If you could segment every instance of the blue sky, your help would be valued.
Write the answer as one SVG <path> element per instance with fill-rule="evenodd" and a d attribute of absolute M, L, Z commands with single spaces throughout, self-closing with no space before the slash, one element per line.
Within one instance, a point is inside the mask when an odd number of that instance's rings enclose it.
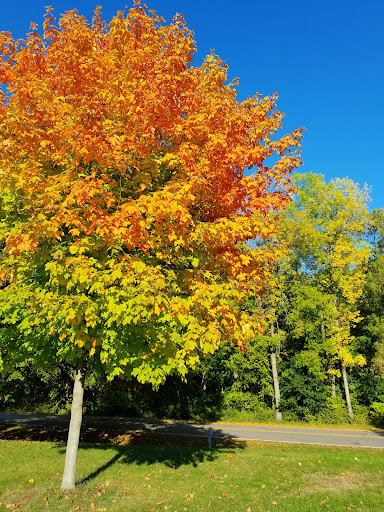
<path fill-rule="evenodd" d="M 183 14 L 189 28 L 194 31 L 197 44 L 196 65 L 200 64 L 204 56 L 212 49 L 229 65 L 229 78 L 239 77 L 238 96 L 241 100 L 258 92 L 264 95 L 279 92 L 278 108 L 286 114 L 283 132 L 302 126 L 306 128 L 302 152 L 304 164 L 301 170 L 324 174 L 327 180 L 336 177 L 348 177 L 361 184 L 367 183 L 372 189 L 372 208 L 384 207 L 384 74 L 384 2 L 380 0 L 258 0 L 219 1 L 147 0 L 148 7 L 155 10 L 169 22 L 177 11 Z M 41 25 L 46 5 L 53 5 L 56 16 L 75 7 L 90 20 L 97 4 L 103 5 L 103 17 L 108 21 L 119 10 L 132 6 L 132 1 L 110 0 L 106 2 L 89 0 L 21 0 L 0 3 L 0 30 L 10 31 L 15 38 L 23 37 L 28 30 L 30 20 Z"/>

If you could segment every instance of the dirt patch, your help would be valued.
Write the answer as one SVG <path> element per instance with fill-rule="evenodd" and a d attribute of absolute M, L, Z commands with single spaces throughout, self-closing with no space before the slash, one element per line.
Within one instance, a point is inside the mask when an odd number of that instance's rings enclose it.
<path fill-rule="evenodd" d="M 27 489 L 13 492 L 8 495 L 2 496 L 2 502 L 0 502 L 0 507 L 4 507 L 7 510 L 22 510 L 23 506 L 29 504 L 38 494 L 38 489 Z"/>
<path fill-rule="evenodd" d="M 368 487 L 374 487 L 381 484 L 376 474 L 345 473 L 345 476 L 339 475 L 312 474 L 310 482 L 313 485 L 301 490 L 308 494 L 314 494 L 320 492 L 330 492 L 337 493 L 338 491 L 351 490 L 355 490 Z"/>

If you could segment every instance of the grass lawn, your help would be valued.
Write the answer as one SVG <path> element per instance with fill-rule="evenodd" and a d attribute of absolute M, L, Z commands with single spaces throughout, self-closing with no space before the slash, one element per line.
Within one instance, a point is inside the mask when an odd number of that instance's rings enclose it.
<path fill-rule="evenodd" d="M 3 428 L 0 444 L 0 511 L 13 510 L 36 512 L 67 512 L 88 511 L 111 512 L 212 511 L 239 512 L 272 511 L 347 511 L 382 512 L 384 508 L 384 454 L 382 450 L 294 445 L 261 442 L 217 444 L 209 451 L 201 441 L 157 436 L 113 435 L 103 434 L 109 442 L 83 443 L 80 448 L 78 462 L 78 485 L 75 492 L 61 492 L 60 486 L 65 454 L 65 444 L 60 440 L 38 441 L 24 440 L 34 438 L 25 434 L 32 429 L 17 430 L 13 427 Z M 24 436 L 8 435 L 17 432 L 22 432 Z"/>

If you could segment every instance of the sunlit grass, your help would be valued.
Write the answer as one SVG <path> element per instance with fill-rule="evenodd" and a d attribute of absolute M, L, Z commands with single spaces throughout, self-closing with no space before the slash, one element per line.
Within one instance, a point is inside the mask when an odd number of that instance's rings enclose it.
<path fill-rule="evenodd" d="M 209 450 L 203 446 L 189 446 L 183 445 L 161 446 L 161 436 L 158 446 L 85 444 L 80 448 L 78 463 L 78 485 L 75 492 L 61 492 L 60 485 L 66 445 L 62 443 L 27 441 L 0 441 L 0 510 L 16 509 L 28 512 L 71 512 L 95 510 L 100 512 L 219 511 L 233 512 L 276 511 L 338 511 L 351 510 L 371 512 L 384 511 L 384 452 L 380 450 L 279 444 L 258 442 L 244 443 Z M 131 442 L 128 437 L 120 440 L 126 443 Z"/>

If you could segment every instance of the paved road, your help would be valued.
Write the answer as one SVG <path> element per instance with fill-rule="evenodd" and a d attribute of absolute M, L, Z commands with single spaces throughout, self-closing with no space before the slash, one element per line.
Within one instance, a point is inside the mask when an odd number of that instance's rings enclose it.
<path fill-rule="evenodd" d="M 156 421 L 134 420 L 122 418 L 114 418 L 92 417 L 84 417 L 83 426 L 100 430 L 108 429 L 161 434 L 207 437 L 211 428 L 213 438 L 229 438 L 243 440 L 255 440 L 280 442 L 346 446 L 384 449 L 384 431 L 322 429 L 280 426 L 270 426 L 214 423 L 197 423 L 177 421 Z M 0 413 L 0 424 L 7 425 L 30 425 L 68 427 L 69 418 L 65 416 L 53 416 Z"/>

